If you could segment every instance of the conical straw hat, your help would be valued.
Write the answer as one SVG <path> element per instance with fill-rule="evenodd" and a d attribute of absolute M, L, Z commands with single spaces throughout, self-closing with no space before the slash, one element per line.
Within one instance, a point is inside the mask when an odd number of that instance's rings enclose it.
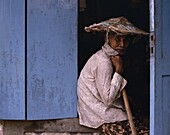
<path fill-rule="evenodd" d="M 101 22 L 96 24 L 96 23 L 92 25 L 88 26 L 90 27 L 85 27 L 85 30 L 88 32 L 110 32 L 110 31 L 114 32 L 119 35 L 142 35 L 140 36 L 145 35 L 146 35 L 150 34 L 136 27 L 124 17 L 119 17 L 117 18 L 112 18 L 108 20 L 104 21 Z"/>

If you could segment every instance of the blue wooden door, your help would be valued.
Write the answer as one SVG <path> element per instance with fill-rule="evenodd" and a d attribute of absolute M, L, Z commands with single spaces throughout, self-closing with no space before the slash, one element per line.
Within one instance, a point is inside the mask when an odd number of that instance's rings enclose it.
<path fill-rule="evenodd" d="M 170 1 L 168 0 L 155 0 L 155 28 L 155 72 L 151 73 L 151 77 L 153 73 L 154 75 L 155 73 L 155 79 L 153 87 L 155 87 L 155 88 L 152 93 L 153 93 L 151 98 L 154 99 L 154 113 L 151 114 L 153 119 L 151 120 L 152 134 L 153 135 L 169 135 L 170 131 L 170 14 L 169 16 L 170 10 Z"/>
<path fill-rule="evenodd" d="M 44 119 L 64 118 L 73 117 L 77 117 L 77 98 L 76 93 L 77 71 L 77 0 L 28 0 L 27 3 L 27 120 Z"/>
<path fill-rule="evenodd" d="M 24 0 L 0 0 L 0 59 L 0 112 L 0 119 L 25 119 L 25 35 L 25 4 Z"/>

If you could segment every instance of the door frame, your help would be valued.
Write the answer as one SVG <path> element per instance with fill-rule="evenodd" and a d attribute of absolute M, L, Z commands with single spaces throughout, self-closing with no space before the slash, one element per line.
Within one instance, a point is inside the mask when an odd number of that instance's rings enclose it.
<path fill-rule="evenodd" d="M 155 30 L 154 9 L 155 5 L 154 4 L 154 0 L 149 0 L 149 4 L 150 18 L 150 35 L 149 39 L 150 49 L 150 135 L 154 135 L 154 127 L 155 127 L 154 125 L 155 121 L 154 117 L 155 119 L 155 36 L 154 34 Z"/>

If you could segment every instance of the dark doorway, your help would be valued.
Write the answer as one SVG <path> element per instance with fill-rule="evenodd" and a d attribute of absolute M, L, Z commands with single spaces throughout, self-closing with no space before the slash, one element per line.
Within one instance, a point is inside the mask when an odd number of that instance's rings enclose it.
<path fill-rule="evenodd" d="M 137 0 L 121 0 L 117 1 L 113 0 L 79 0 L 79 13 L 78 42 L 78 71 L 79 73 L 89 57 L 95 52 L 100 49 L 104 42 L 104 36 L 100 33 L 89 33 L 85 32 L 84 27 L 94 23 L 97 23 L 104 20 L 116 17 L 123 16 L 127 18 L 127 19 L 138 27 L 148 32 L 149 30 L 149 1 Z M 131 107 L 133 115 L 144 122 L 145 124 L 149 126 L 149 68 L 149 42 L 148 37 L 142 37 L 137 43 L 129 46 L 126 56 L 125 69 L 126 69 L 125 73 L 125 77 L 128 81 L 128 84 L 126 88 L 129 96 L 129 100 Z"/>

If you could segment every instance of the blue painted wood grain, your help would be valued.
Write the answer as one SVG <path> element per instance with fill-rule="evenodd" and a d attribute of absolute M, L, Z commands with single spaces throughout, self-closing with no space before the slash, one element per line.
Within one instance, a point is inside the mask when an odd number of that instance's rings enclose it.
<path fill-rule="evenodd" d="M 24 74 L 25 76 L 25 36 L 24 38 L 25 32 L 25 5 L 24 0 L 0 0 L 0 59 L 0 112 L 0 119 L 25 119 L 25 79 Z"/>
<path fill-rule="evenodd" d="M 154 131 L 155 132 L 150 134 L 152 135 L 168 135 L 170 132 L 170 127 L 169 129 L 170 121 L 170 109 L 169 111 L 170 104 L 169 99 L 170 75 L 170 52 L 169 54 L 170 47 L 169 42 L 170 44 L 170 36 L 169 38 L 170 32 L 170 15 L 169 17 L 170 9 L 170 1 L 168 0 L 156 0 L 155 3 L 155 23 L 156 21 L 155 30 L 155 36 L 156 42 L 155 46 L 156 50 L 155 61 L 155 73 L 154 71 L 155 77 L 155 88 L 154 93 L 155 95 L 154 100 L 155 98 L 154 114 L 153 118 L 155 119 L 151 126 L 153 126 Z"/>
<path fill-rule="evenodd" d="M 162 79 L 162 83 L 163 97 L 163 101 L 162 105 L 163 104 L 162 108 L 163 118 L 163 125 L 162 134 L 165 135 L 169 135 L 170 131 L 170 94 L 169 90 L 170 86 L 170 73 L 169 75 L 163 76 Z"/>
<path fill-rule="evenodd" d="M 28 28 L 27 40 L 28 38 L 27 47 L 28 58 L 27 61 L 27 76 L 28 76 L 27 80 L 28 84 L 27 89 L 27 120 L 44 119 L 53 119 L 60 118 L 77 117 L 77 96 L 76 92 L 77 74 L 77 0 L 28 0 L 28 9 L 27 20 Z"/>

